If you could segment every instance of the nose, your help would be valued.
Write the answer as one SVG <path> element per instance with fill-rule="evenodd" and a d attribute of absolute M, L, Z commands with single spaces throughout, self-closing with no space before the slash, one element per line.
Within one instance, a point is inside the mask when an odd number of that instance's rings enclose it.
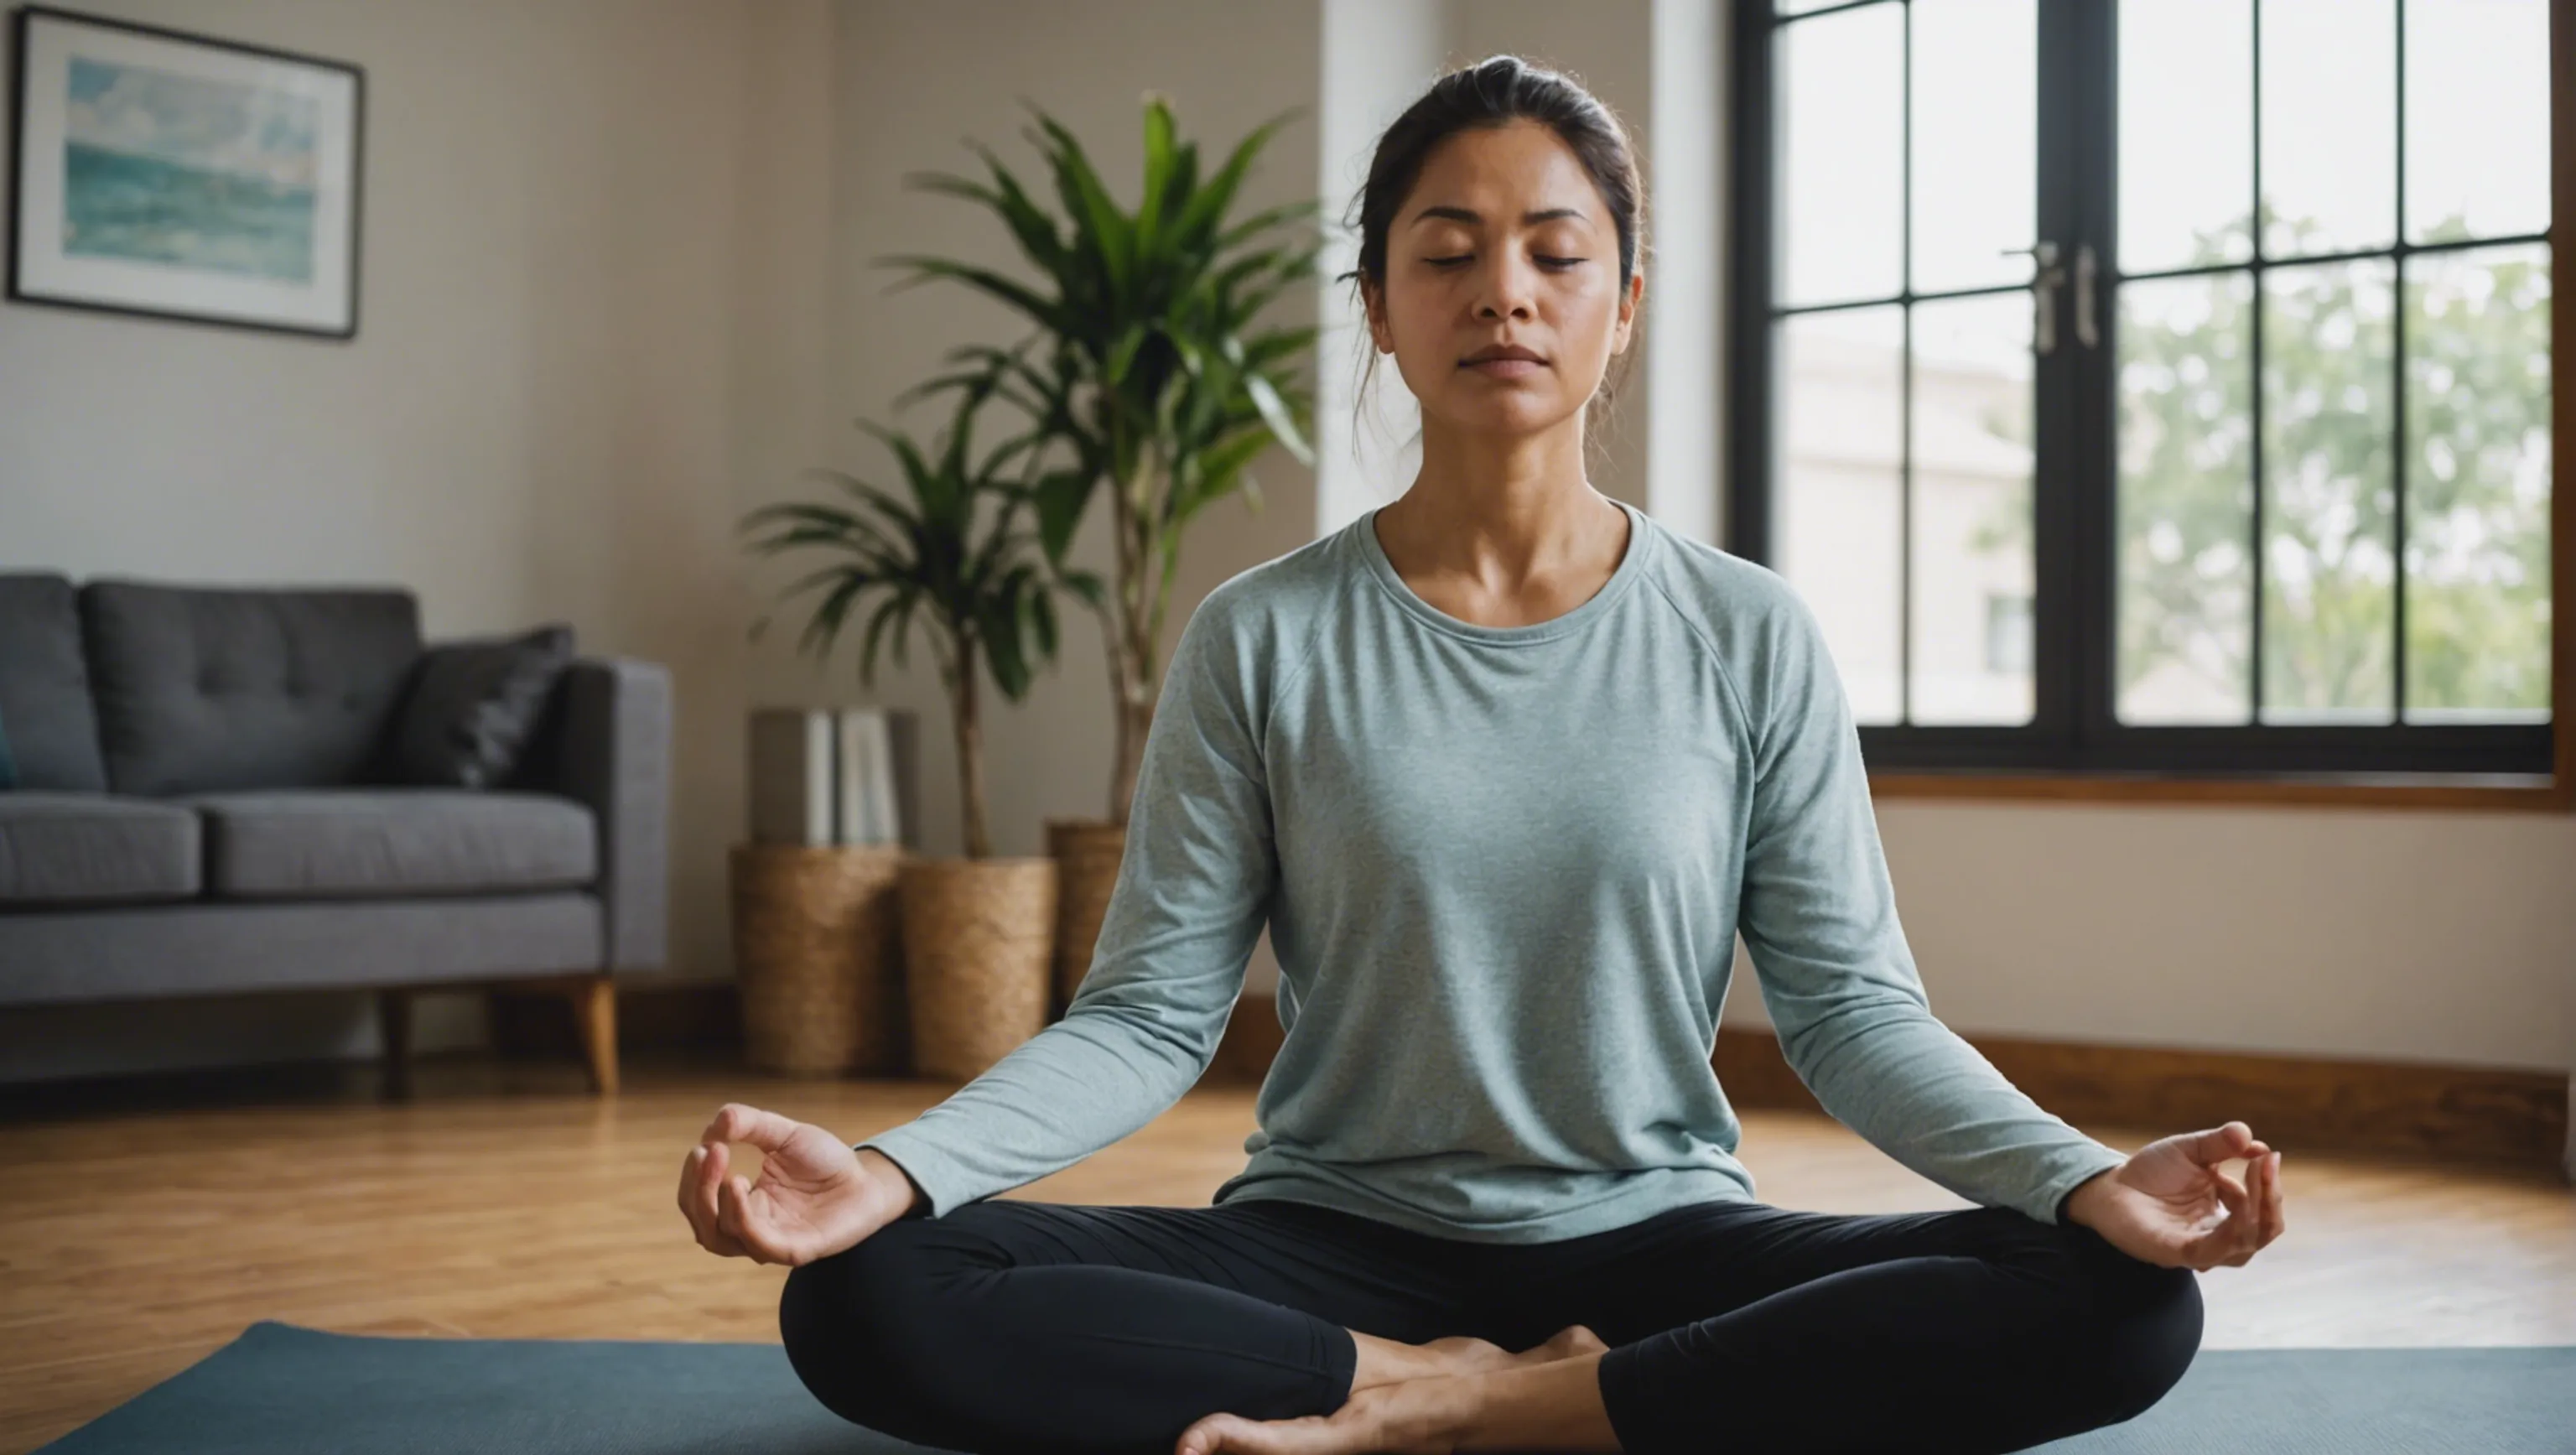
<path fill-rule="evenodd" d="M 1493 260 L 1480 268 L 1476 313 L 1479 319 L 1527 318 L 1533 310 L 1533 281 L 1536 270 L 1512 248 L 1499 248 L 1492 251 Z"/>

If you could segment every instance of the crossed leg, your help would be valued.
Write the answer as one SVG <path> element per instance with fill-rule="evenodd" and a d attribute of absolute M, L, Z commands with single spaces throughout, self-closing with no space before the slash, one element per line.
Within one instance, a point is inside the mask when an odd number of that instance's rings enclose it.
<path fill-rule="evenodd" d="M 1496 1329 L 1504 1342 L 1543 1322 L 1579 1319 L 1612 1345 L 1597 1369 L 1601 1404 L 1622 1450 L 1638 1455 L 1694 1450 L 2008 1452 L 2134 1417 L 2163 1397 L 2187 1369 L 2200 1344 L 2203 1310 L 2195 1274 L 2133 1260 L 2081 1225 L 2046 1225 L 2003 1207 L 1879 1216 L 1792 1211 L 1752 1202 L 1679 1208 L 1634 1226 L 1550 1246 L 1554 1257 Z"/>
<path fill-rule="evenodd" d="M 1415 1380 L 1357 1397 L 1337 1419 L 1249 1422 L 1233 1415 L 1205 1419 L 1184 1438 L 1201 1455 L 1333 1455 L 1354 1450 L 1449 1452 L 1540 1449 L 1661 1455 L 1682 1450 L 2008 1452 L 2132 1417 L 2157 1401 L 2181 1376 L 2198 1349 L 2203 1312 L 2194 1275 L 2132 1260 L 2083 1227 L 2043 1225 L 2007 1208 L 1866 1217 L 1798 1212 L 1751 1202 L 1697 1205 L 1589 1237 L 1491 1253 L 1496 1284 L 1517 1291 L 1489 1329 L 1507 1346 L 1571 1319 L 1609 1341 L 1607 1351 L 1542 1367 Z"/>
<path fill-rule="evenodd" d="M 790 1359 L 812 1393 L 842 1416 L 909 1441 L 982 1455 L 1169 1455 L 1184 1436 L 1202 1454 L 1312 1455 L 1365 1450 L 1774 1451 L 2008 1452 L 2132 1417 L 2162 1398 L 2196 1355 L 2203 1315 L 2195 1276 L 2131 1260 L 2086 1228 L 2040 1224 L 2006 1208 L 1863 1217 L 1790 1211 L 1756 1203 L 1697 1204 L 1606 1233 L 1541 1245 L 1469 1244 L 1427 1237 L 1330 1210 L 1270 1201 L 1206 1208 L 1086 1207 L 1018 1201 L 968 1205 L 938 1220 L 905 1221 L 791 1276 L 780 1313 Z"/>
<path fill-rule="evenodd" d="M 1247 1201 L 1216 1207 L 1084 1206 L 1007 1199 L 970 1204 L 940 1218 L 896 1221 L 855 1247 L 794 1271 L 781 1298 L 781 1329 L 792 1365 L 812 1393 L 844 1418 L 912 1442 L 982 1455 L 1171 1455 L 1184 1428 L 1215 1410 L 1262 1422 L 1332 1414 L 1363 1393 L 1452 1372 L 1507 1369 L 1574 1351 L 1582 1341 L 1541 1336 L 1518 1355 L 1478 1336 L 1487 1302 L 1468 1262 L 1475 1249 L 1336 1211 L 1280 1201 Z"/>

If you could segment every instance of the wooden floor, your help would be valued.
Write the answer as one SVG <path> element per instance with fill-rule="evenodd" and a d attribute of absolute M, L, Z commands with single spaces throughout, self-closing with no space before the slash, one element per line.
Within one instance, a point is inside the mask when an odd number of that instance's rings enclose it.
<path fill-rule="evenodd" d="M 704 1121 L 724 1099 L 751 1100 L 857 1139 L 912 1116 L 946 1093 L 931 1082 L 778 1082 L 715 1066 L 632 1064 L 623 1096 L 595 1101 L 569 1065 L 470 1062 L 422 1065 L 413 1102 L 388 1106 L 369 1099 L 370 1072 L 342 1073 L 330 1088 L 205 1104 L 207 1097 L 0 1108 L 0 1450 L 28 1450 L 183 1368 L 264 1317 L 340 1331 L 442 1336 L 775 1340 L 775 1296 L 785 1273 L 699 1252 L 672 1202 L 678 1164 Z M 2289 1145 L 2283 1167 L 2290 1230 L 2250 1266 L 2204 1274 L 2208 1347 L 2576 1344 L 2576 1194 L 2549 1176 L 2310 1154 Z M 1254 1127 L 1251 1088 L 1202 1089 L 1124 1144 L 1012 1195 L 1068 1202 L 1197 1205 L 1242 1163 L 1241 1138 Z M 1864 1213 L 1965 1206 L 1823 1118 L 1792 1113 L 1748 1113 L 1742 1152 L 1767 1203 Z M 2169 1130 L 2087 1129 L 2124 1151 Z"/>

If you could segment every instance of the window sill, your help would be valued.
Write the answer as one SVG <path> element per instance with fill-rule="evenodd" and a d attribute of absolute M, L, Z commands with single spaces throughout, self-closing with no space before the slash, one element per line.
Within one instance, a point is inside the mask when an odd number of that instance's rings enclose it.
<path fill-rule="evenodd" d="M 1872 799 L 2193 803 L 2564 812 L 2576 807 L 2576 779 L 2546 775 L 2472 774 L 2361 774 L 2288 777 L 2228 777 L 2118 773 L 1889 771 L 1870 774 Z"/>

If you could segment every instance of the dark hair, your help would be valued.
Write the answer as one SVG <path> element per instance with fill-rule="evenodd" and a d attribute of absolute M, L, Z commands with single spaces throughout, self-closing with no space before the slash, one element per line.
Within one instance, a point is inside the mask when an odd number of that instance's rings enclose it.
<path fill-rule="evenodd" d="M 1412 190 L 1430 153 L 1451 135 L 1473 128 L 1494 129 L 1524 118 L 1547 126 L 1569 147 L 1599 190 L 1618 232 L 1620 259 L 1618 282 L 1623 297 L 1646 249 L 1644 184 L 1626 130 L 1613 111 L 1570 76 L 1510 54 L 1499 54 L 1442 75 L 1386 129 L 1377 143 L 1365 184 L 1353 202 L 1360 243 L 1357 268 L 1335 279 L 1352 282 L 1365 312 L 1363 282 L 1384 297 L 1389 232 L 1396 213 Z M 1361 344 L 1367 355 L 1360 392 L 1364 392 L 1376 368 L 1376 351 L 1364 330 Z M 1597 399 L 1606 406 L 1613 393 L 1607 378 Z M 1622 374 L 1633 361 L 1633 342 L 1626 362 L 1617 367 Z"/>

